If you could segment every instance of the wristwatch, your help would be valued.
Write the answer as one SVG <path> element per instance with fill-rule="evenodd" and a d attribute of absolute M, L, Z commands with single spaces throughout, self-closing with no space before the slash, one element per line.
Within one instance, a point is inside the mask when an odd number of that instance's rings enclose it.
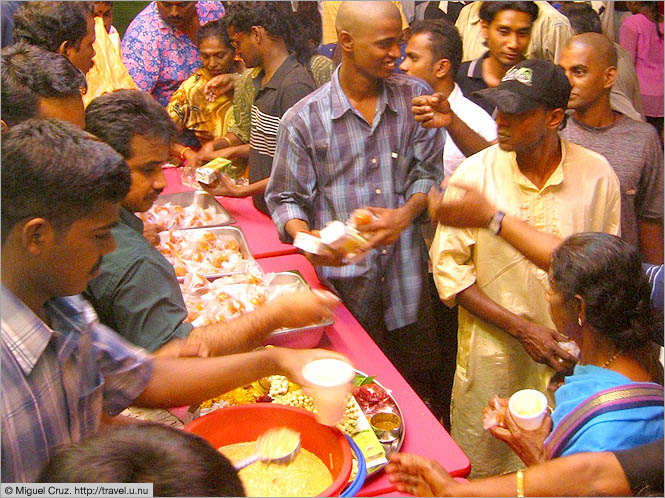
<path fill-rule="evenodd" d="M 495 214 L 490 220 L 487 227 L 494 235 L 499 235 L 501 229 L 502 221 L 505 215 L 504 211 L 498 210 Z"/>

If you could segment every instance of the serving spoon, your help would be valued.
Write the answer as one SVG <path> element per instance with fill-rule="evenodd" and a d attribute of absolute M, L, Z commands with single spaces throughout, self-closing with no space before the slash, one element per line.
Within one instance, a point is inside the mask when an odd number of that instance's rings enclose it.
<path fill-rule="evenodd" d="M 290 463 L 294 459 L 301 448 L 301 440 L 299 432 L 283 427 L 282 428 L 270 429 L 257 438 L 255 452 L 253 454 L 234 465 L 237 471 L 257 461 L 284 464 Z"/>

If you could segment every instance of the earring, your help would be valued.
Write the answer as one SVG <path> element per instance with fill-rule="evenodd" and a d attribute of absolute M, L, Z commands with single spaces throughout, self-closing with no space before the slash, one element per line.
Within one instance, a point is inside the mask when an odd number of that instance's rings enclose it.
<path fill-rule="evenodd" d="M 582 324 L 582 320 L 581 317 L 578 317 L 578 324 L 581 328 Z"/>

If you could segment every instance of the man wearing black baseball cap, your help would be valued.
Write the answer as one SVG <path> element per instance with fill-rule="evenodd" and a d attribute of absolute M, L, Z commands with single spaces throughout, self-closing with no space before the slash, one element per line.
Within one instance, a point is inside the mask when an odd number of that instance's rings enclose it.
<path fill-rule="evenodd" d="M 459 346 L 452 398 L 451 434 L 469 457 L 476 477 L 516 470 L 520 465 L 519 459 L 508 447 L 482 429 L 482 411 L 491 395 L 509 396 L 520 389 L 531 388 L 545 393 L 551 374 L 573 365 L 574 358 L 557 344 L 568 339 L 555 330 L 545 295 L 548 284 L 547 275 L 497 236 L 505 213 L 516 216 L 541 230 L 563 238 L 581 231 L 599 231 L 618 234 L 620 219 L 620 196 L 618 180 L 611 167 L 601 155 L 560 139 L 558 130 L 563 121 L 571 87 L 562 69 L 548 61 L 530 58 L 509 69 L 497 87 L 478 91 L 497 106 L 498 143 L 466 159 L 451 176 L 450 185 L 471 185 L 500 210 L 488 222 L 486 229 L 461 229 L 439 225 L 431 250 L 434 278 L 440 298 L 448 305 L 459 304 L 458 336 Z M 443 200 L 461 197 L 461 189 L 449 186 Z"/>

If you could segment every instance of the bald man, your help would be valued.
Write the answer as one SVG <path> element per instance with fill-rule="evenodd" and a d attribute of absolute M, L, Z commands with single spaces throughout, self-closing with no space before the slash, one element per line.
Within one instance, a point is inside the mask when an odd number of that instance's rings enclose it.
<path fill-rule="evenodd" d="M 663 155 L 656 131 L 648 124 L 634 120 L 612 109 L 610 103 L 610 93 L 617 76 L 617 56 L 614 46 L 606 36 L 596 33 L 584 33 L 570 38 L 562 52 L 560 64 L 564 69 L 572 87 L 568 108 L 572 111 L 567 126 L 561 133 L 562 138 L 578 144 L 604 155 L 615 171 L 619 179 L 621 188 L 621 232 L 622 238 L 640 249 L 643 259 L 647 262 L 660 265 L 663 261 Z"/>
<path fill-rule="evenodd" d="M 421 80 L 394 73 L 400 50 L 401 24 L 399 12 L 390 2 L 344 2 L 339 10 L 335 23 L 343 60 L 329 83 L 299 102 L 284 115 L 280 128 L 272 175 L 266 191 L 267 204 L 283 241 L 291 242 L 297 233 L 321 229 L 332 220 L 347 220 L 354 209 L 367 207 L 379 218 L 368 226 L 373 232 L 363 259 L 351 265 L 336 256 L 305 255 L 315 265 L 321 279 L 334 287 L 354 315 L 415 389 L 432 406 L 436 415 L 441 413 L 436 385 L 441 366 L 441 343 L 431 317 L 431 302 L 426 291 L 426 250 L 415 221 L 425 209 L 428 189 L 442 180 L 442 152 L 444 140 L 442 131 L 422 128 L 414 119 L 410 111 L 412 97 L 433 91 Z"/>

